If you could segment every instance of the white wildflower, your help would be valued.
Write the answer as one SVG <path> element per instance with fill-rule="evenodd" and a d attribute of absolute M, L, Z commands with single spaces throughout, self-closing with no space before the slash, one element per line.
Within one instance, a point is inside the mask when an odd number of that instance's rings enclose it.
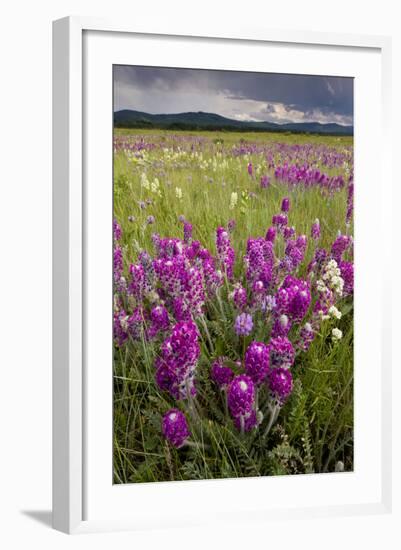
<path fill-rule="evenodd" d="M 229 208 L 232 210 L 235 208 L 238 202 L 238 194 L 237 192 L 233 192 L 232 191 L 230 200 L 230 204 Z"/>
<path fill-rule="evenodd" d="M 329 308 L 328 312 L 330 316 L 336 319 L 341 319 L 342 315 L 341 311 L 340 311 L 333 305 Z"/>
<path fill-rule="evenodd" d="M 337 328 L 334 328 L 332 331 L 332 338 L 333 342 L 337 342 L 342 339 L 343 334 L 341 330 Z"/>
<path fill-rule="evenodd" d="M 146 190 L 150 190 L 150 183 L 147 177 L 146 173 L 142 173 L 141 178 L 141 183 L 142 187 L 146 189 Z"/>
<path fill-rule="evenodd" d="M 156 178 L 152 181 L 151 186 L 151 191 L 154 193 L 158 193 L 159 191 L 160 184 L 158 178 Z"/>
<path fill-rule="evenodd" d="M 176 187 L 175 190 L 175 195 L 179 201 L 180 200 L 182 199 L 182 191 L 181 187 Z"/>

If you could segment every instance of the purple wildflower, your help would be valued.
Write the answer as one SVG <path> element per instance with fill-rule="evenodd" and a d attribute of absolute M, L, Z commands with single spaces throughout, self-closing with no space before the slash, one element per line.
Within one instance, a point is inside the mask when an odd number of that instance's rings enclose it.
<path fill-rule="evenodd" d="M 150 336 L 152 337 L 161 331 L 166 331 L 169 327 L 169 321 L 168 312 L 166 308 L 162 305 L 158 305 L 153 307 L 150 314 L 151 318 L 152 324 L 150 328 Z"/>
<path fill-rule="evenodd" d="M 273 369 L 278 368 L 290 368 L 294 362 L 295 356 L 295 351 L 291 343 L 287 337 L 279 337 L 270 339 L 269 349 L 270 353 L 270 364 Z"/>
<path fill-rule="evenodd" d="M 149 225 L 151 225 L 155 223 L 155 217 L 153 215 L 149 215 L 146 220 L 146 224 Z"/>
<path fill-rule="evenodd" d="M 341 262 L 343 253 L 348 249 L 352 242 L 351 237 L 345 235 L 339 234 L 333 244 L 331 250 L 332 257 L 339 263 Z"/>
<path fill-rule="evenodd" d="M 232 233 L 234 230 L 236 226 L 236 221 L 234 219 L 230 219 L 227 224 L 227 229 L 229 233 Z"/>
<path fill-rule="evenodd" d="M 283 198 L 281 206 L 281 211 L 284 213 L 288 213 L 290 209 L 290 201 L 289 197 L 284 197 L 286 198 Z"/>
<path fill-rule="evenodd" d="M 339 264 L 339 266 L 344 283 L 343 291 L 345 295 L 349 295 L 353 293 L 354 285 L 354 266 L 352 262 L 342 261 Z"/>
<path fill-rule="evenodd" d="M 190 430 L 189 432 L 187 421 L 184 414 L 178 409 L 172 408 L 163 416 L 162 427 L 164 436 L 174 447 L 179 448 L 183 446 L 190 435 Z"/>
<path fill-rule="evenodd" d="M 311 324 L 309 323 L 305 323 L 305 324 L 301 329 L 299 334 L 299 338 L 297 344 L 297 346 L 301 349 L 306 352 L 309 348 L 314 338 L 315 334 Z"/>
<path fill-rule="evenodd" d="M 218 227 L 216 231 L 216 245 L 218 258 L 221 264 L 229 279 L 233 278 L 233 269 L 235 257 L 234 249 L 232 248 L 229 235 L 224 227 Z"/>
<path fill-rule="evenodd" d="M 216 384 L 222 389 L 226 389 L 233 379 L 234 375 L 233 371 L 228 367 L 224 365 L 224 358 L 219 358 L 218 360 L 214 361 L 211 367 L 211 377 Z"/>
<path fill-rule="evenodd" d="M 253 174 L 253 167 L 252 163 L 248 163 L 247 170 L 249 175 L 252 176 Z"/>
<path fill-rule="evenodd" d="M 287 369 L 283 368 L 277 368 L 272 370 L 269 376 L 268 384 L 270 391 L 275 399 L 282 405 L 292 392 L 293 384 L 291 371 Z"/>
<path fill-rule="evenodd" d="M 288 226 L 283 229 L 283 235 L 285 240 L 287 240 L 295 236 L 295 228 L 294 226 L 288 227 Z"/>
<path fill-rule="evenodd" d="M 273 243 L 275 241 L 276 235 L 276 229 L 274 226 L 270 226 L 272 227 L 269 227 L 266 233 L 265 240 Z"/>
<path fill-rule="evenodd" d="M 185 221 L 183 226 L 184 238 L 185 243 L 189 244 L 192 239 L 192 231 L 193 229 L 192 224 L 186 221 Z"/>
<path fill-rule="evenodd" d="M 236 317 L 235 324 L 234 326 L 236 334 L 240 336 L 247 336 L 252 332 L 253 326 L 253 322 L 252 317 L 250 314 L 246 313 L 242 313 Z"/>
<path fill-rule="evenodd" d="M 236 283 L 234 287 L 234 289 L 230 295 L 235 305 L 239 310 L 243 310 L 246 307 L 247 303 L 247 294 L 246 290 L 240 283 Z"/>
<path fill-rule="evenodd" d="M 287 315 L 283 314 L 276 318 L 272 328 L 271 335 L 272 338 L 275 338 L 279 336 L 287 336 L 291 328 L 291 323 Z"/>
<path fill-rule="evenodd" d="M 260 184 L 261 188 L 268 188 L 270 184 L 270 180 L 269 176 L 265 175 L 263 175 L 260 180 Z"/>
<path fill-rule="evenodd" d="M 286 215 L 284 214 L 277 214 L 272 217 L 272 224 L 277 227 L 280 232 L 288 223 L 288 219 Z"/>
<path fill-rule="evenodd" d="M 174 327 L 171 336 L 166 339 L 162 345 L 160 357 L 156 358 L 156 379 L 157 383 L 162 390 L 167 390 L 175 399 L 184 399 L 189 397 L 188 390 L 191 395 L 195 395 L 196 391 L 194 380 L 195 370 L 200 353 L 200 349 L 198 341 L 198 330 L 195 324 L 191 321 L 177 323 Z"/>
<path fill-rule="evenodd" d="M 320 229 L 320 223 L 318 219 L 316 219 L 311 228 L 311 236 L 316 242 L 320 237 L 321 232 Z"/>
<path fill-rule="evenodd" d="M 228 406 L 231 413 L 234 418 L 242 416 L 249 415 L 253 410 L 255 398 L 255 387 L 251 378 L 246 375 L 237 375 L 232 381 L 228 389 Z"/>
<path fill-rule="evenodd" d="M 270 365 L 269 348 L 265 343 L 253 341 L 248 347 L 245 354 L 245 370 L 247 375 L 252 379 L 255 384 L 261 383 L 266 377 L 269 371 Z"/>
<path fill-rule="evenodd" d="M 114 218 L 113 223 L 113 231 L 114 239 L 115 241 L 119 241 L 121 239 L 122 233 L 120 224 Z"/>

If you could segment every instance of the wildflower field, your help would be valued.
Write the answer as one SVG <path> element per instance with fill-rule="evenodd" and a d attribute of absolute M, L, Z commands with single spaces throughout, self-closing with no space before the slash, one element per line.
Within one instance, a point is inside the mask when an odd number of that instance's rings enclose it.
<path fill-rule="evenodd" d="M 233 132 L 180 132 L 115 129 L 114 142 L 114 483 L 124 483 L 352 471 L 353 463 L 353 137 Z"/>

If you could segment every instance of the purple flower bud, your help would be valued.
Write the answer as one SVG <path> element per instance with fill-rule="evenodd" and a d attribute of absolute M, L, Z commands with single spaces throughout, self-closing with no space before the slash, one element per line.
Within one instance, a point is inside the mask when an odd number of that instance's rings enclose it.
<path fill-rule="evenodd" d="M 268 188 L 270 184 L 270 180 L 269 176 L 265 175 L 264 174 L 261 178 L 260 183 L 261 188 Z"/>
<path fill-rule="evenodd" d="M 251 314 L 243 313 L 236 317 L 235 324 L 234 326 L 236 334 L 240 336 L 245 336 L 249 335 L 252 331 L 253 327 L 253 322 Z"/>
<path fill-rule="evenodd" d="M 270 226 L 272 227 L 269 227 L 266 233 L 265 240 L 266 238 L 266 241 L 274 242 L 276 237 L 276 229 L 274 226 Z"/>
<path fill-rule="evenodd" d="M 253 341 L 248 347 L 245 354 L 245 370 L 247 375 L 252 379 L 255 384 L 261 383 L 266 377 L 269 371 L 270 363 L 269 352 L 269 348 L 265 343 Z"/>
<path fill-rule="evenodd" d="M 155 223 L 155 217 L 152 215 L 151 215 L 147 217 L 146 222 L 149 226 L 150 225 Z"/>
<path fill-rule="evenodd" d="M 183 446 L 190 435 L 190 433 L 185 416 L 179 409 L 172 408 L 163 416 L 162 427 L 164 436 L 174 447 L 179 448 Z"/>
<path fill-rule="evenodd" d="M 284 197 L 282 201 L 281 210 L 284 213 L 288 213 L 290 208 L 290 201 L 289 197 Z"/>
<path fill-rule="evenodd" d="M 255 398 L 255 387 L 251 378 L 246 375 L 237 375 L 232 381 L 228 389 L 228 406 L 231 413 L 234 418 L 241 416 L 244 416 L 250 413 L 253 409 Z"/>
<path fill-rule="evenodd" d="M 275 399 L 277 399 L 282 405 L 292 392 L 293 384 L 291 371 L 287 369 L 283 368 L 276 368 L 270 372 L 268 383 L 269 388 Z"/>
<path fill-rule="evenodd" d="M 252 176 L 253 174 L 253 168 L 252 163 L 248 163 L 247 170 L 249 175 Z"/>

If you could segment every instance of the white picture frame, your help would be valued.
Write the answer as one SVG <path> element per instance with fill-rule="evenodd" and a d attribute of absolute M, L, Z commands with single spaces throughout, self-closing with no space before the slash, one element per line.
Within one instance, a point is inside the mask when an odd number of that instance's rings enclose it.
<path fill-rule="evenodd" d="M 85 33 L 108 35 L 108 41 L 138 37 L 156 40 L 171 37 L 185 42 L 198 41 L 231 44 L 273 44 L 310 49 L 323 47 L 341 50 L 343 55 L 364 50 L 374 52 L 380 63 L 380 83 L 380 115 L 377 122 L 380 133 L 381 153 L 377 167 L 382 199 L 391 196 L 390 163 L 386 161 L 389 149 L 391 41 L 388 37 L 380 37 L 254 29 L 224 30 L 175 27 L 169 24 L 166 28 L 78 17 L 69 17 L 54 22 L 53 33 L 53 527 L 68 533 L 120 529 L 136 529 L 152 524 L 155 511 L 146 506 L 147 499 L 159 494 L 160 500 L 186 497 L 193 492 L 202 504 L 210 490 L 218 501 L 221 490 L 231 494 L 234 486 L 217 482 L 214 486 L 199 482 L 181 482 L 170 489 L 166 488 L 169 484 L 150 484 L 126 487 L 125 493 L 135 491 L 143 501 L 142 516 L 122 517 L 108 516 L 105 508 L 100 507 L 96 517 L 87 517 L 88 496 L 96 480 L 102 485 L 101 472 L 86 462 L 85 455 L 88 451 L 88 433 L 93 427 L 86 400 L 88 395 L 87 351 L 89 334 L 85 317 L 90 314 L 87 301 L 88 287 L 85 271 L 88 266 L 88 217 L 88 195 L 84 183 L 86 175 L 85 155 L 90 154 L 85 145 L 84 130 L 86 118 L 84 59 L 92 59 L 84 38 Z M 348 499 L 326 502 L 320 507 L 313 504 L 288 508 L 284 505 L 269 508 L 270 517 L 309 517 L 314 514 L 338 515 L 389 512 L 391 508 L 391 361 L 388 331 L 379 325 L 381 337 L 378 345 L 380 394 L 373 407 L 378 407 L 380 421 L 377 427 L 379 453 L 374 467 L 378 473 L 377 498 L 372 498 L 367 494 L 361 501 Z M 184 515 L 176 524 L 168 515 L 159 525 L 187 525 L 203 521 L 195 509 L 193 514 Z M 391 308 L 391 296 L 383 291 L 377 298 L 382 314 Z M 255 479 L 229 481 L 241 485 L 243 491 L 255 491 Z M 390 272 L 380 272 L 379 287 L 382 291 L 390 285 Z M 264 521 L 264 509 L 255 504 L 257 520 Z M 291 480 L 276 479 L 286 492 Z M 379 212 L 382 224 L 378 232 L 384 231 L 384 205 Z M 381 250 L 382 258 L 388 258 L 390 243 Z M 230 518 L 236 521 L 235 510 L 231 510 Z M 161 57 L 159 50 L 153 52 L 154 58 Z M 250 516 L 241 511 L 242 520 Z M 108 498 L 100 493 L 95 498 Z M 107 208 L 105 194 L 103 206 Z M 121 491 L 117 498 L 124 498 Z"/>

